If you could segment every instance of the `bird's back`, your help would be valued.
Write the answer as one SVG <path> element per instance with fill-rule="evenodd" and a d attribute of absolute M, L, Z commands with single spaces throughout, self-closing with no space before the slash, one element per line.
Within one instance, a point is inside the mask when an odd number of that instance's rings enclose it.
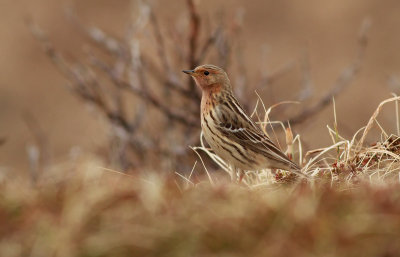
<path fill-rule="evenodd" d="M 202 128 L 206 140 L 214 151 L 222 158 L 236 167 L 245 170 L 258 170 L 268 168 L 275 168 L 289 170 L 295 169 L 299 171 L 299 167 L 288 158 L 261 130 L 244 111 L 236 99 L 232 94 L 222 92 L 220 95 L 213 94 L 205 95 L 203 92 L 202 107 Z"/>

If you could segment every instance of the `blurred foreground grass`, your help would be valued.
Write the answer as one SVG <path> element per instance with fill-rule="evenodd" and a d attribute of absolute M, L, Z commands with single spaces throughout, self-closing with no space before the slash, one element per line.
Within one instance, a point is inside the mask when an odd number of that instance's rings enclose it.
<path fill-rule="evenodd" d="M 399 97 L 393 97 L 381 102 L 365 127 L 356 132 L 351 140 L 341 137 L 336 126 L 328 131 L 332 137 L 332 146 L 302 154 L 300 137 L 287 136 L 288 153 L 294 153 L 293 158 L 303 160 L 303 172 L 307 178 L 295 178 L 288 173 L 270 170 L 247 172 L 242 185 L 227 181 L 227 175 L 221 172 L 196 174 L 164 172 L 143 166 L 140 171 L 130 174 L 107 169 L 105 158 L 75 153 L 66 161 L 48 166 L 37 174 L 31 170 L 31 176 L 19 177 L 14 174 L 2 172 L 0 178 L 0 256 L 66 256 L 96 257 L 115 256 L 158 256 L 179 257 L 196 256 L 360 256 L 400 256 L 400 136 L 400 123 L 398 105 Z M 395 104 L 397 135 L 385 131 L 377 118 L 384 105 L 390 103 Z M 229 166 L 212 153 L 203 143 L 193 150 L 202 150 L 224 170 L 229 172 Z M 367 136 L 374 126 L 381 130 L 381 139 L 367 144 Z M 298 150 L 293 147 L 298 142 Z"/>
<path fill-rule="evenodd" d="M 29 26 L 31 31 L 53 63 L 71 83 L 68 88 L 84 102 L 92 106 L 107 119 L 110 132 L 110 144 L 96 157 L 76 156 L 65 162 L 51 165 L 46 160 L 46 136 L 32 119 L 28 122 L 38 144 L 26 147 L 30 164 L 30 179 L 0 171 L 0 256 L 80 256 L 84 257 L 123 256 L 318 256 L 400 256 L 400 156 L 400 120 L 397 96 L 382 102 L 367 124 L 350 139 L 342 137 L 334 112 L 334 125 L 327 130 L 332 139 L 332 145 L 306 153 L 299 135 L 293 135 L 289 125 L 269 119 L 270 110 L 278 105 L 273 98 L 264 106 L 262 94 L 258 98 L 265 114 L 258 122 L 266 133 L 272 123 L 281 124 L 286 137 L 286 153 L 303 166 L 303 173 L 309 176 L 307 181 L 294 182 L 288 174 L 267 170 L 260 172 L 247 172 L 243 185 L 238 185 L 213 172 L 187 181 L 187 173 L 172 173 L 176 170 L 188 172 L 193 164 L 193 153 L 188 146 L 198 145 L 198 116 L 200 97 L 192 80 L 182 81 L 178 74 L 183 67 L 192 68 L 206 61 L 229 68 L 238 87 L 239 98 L 248 104 L 256 88 L 272 87 L 277 79 L 293 71 L 303 74 L 302 89 L 289 98 L 304 102 L 312 97 L 310 68 L 306 57 L 270 74 L 261 64 L 254 82 L 248 79 L 240 54 L 242 46 L 236 42 L 243 27 L 241 15 L 220 24 L 206 24 L 210 18 L 203 19 L 194 2 L 187 0 L 187 15 L 173 23 L 160 19 L 147 3 L 140 2 L 138 16 L 133 19 L 125 36 L 115 37 L 97 27 L 87 26 L 72 12 L 68 14 L 76 28 L 88 38 L 82 58 L 70 58 L 58 50 L 47 35 L 32 22 Z M 280 120 L 291 120 L 290 125 L 300 124 L 325 108 L 359 73 L 367 44 L 368 21 L 361 28 L 358 40 L 358 53 L 353 62 L 340 73 L 337 80 L 326 94 L 293 116 L 279 116 Z M 394 103 L 396 108 L 394 119 L 397 130 L 394 134 L 384 131 L 376 117 L 385 103 Z M 215 162 L 221 170 L 229 171 L 230 167 L 214 154 L 201 141 L 201 146 L 191 148 L 203 152 Z M 381 129 L 381 139 L 366 140 L 373 126 Z M 125 174 L 103 168 L 112 166 L 135 175 Z M 208 28 L 204 36 L 200 31 L 201 27 Z M 258 117 L 257 102 L 254 112 Z"/>
<path fill-rule="evenodd" d="M 282 184 L 254 189 L 226 182 L 216 177 L 212 186 L 205 177 L 203 182 L 193 185 L 177 177 L 170 177 L 148 172 L 145 177 L 120 174 L 100 168 L 102 164 L 94 158 L 57 166 L 34 187 L 28 180 L 18 178 L 3 180 L 0 185 L 0 256 L 214 256 L 400 256 L 400 185 L 393 183 L 363 183 L 330 187 L 330 182 L 321 180 L 314 184 L 306 183 L 287 185 Z"/>

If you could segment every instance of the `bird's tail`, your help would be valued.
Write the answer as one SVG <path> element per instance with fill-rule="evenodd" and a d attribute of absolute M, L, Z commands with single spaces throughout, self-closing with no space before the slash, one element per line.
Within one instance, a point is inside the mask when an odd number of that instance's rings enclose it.
<path fill-rule="evenodd" d="M 302 170 L 298 165 L 293 162 L 291 162 L 291 167 L 290 172 L 292 172 L 297 175 L 304 178 L 310 179 L 310 176 L 302 172 Z"/>

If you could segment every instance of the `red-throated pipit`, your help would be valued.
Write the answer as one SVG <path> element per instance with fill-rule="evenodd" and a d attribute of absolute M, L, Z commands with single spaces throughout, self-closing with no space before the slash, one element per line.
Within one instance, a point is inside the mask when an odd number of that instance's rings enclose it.
<path fill-rule="evenodd" d="M 232 179 L 236 178 L 236 170 L 239 170 L 241 180 L 245 170 L 251 170 L 255 171 L 268 168 L 273 169 L 282 169 L 299 173 L 300 168 L 286 156 L 252 120 L 244 111 L 233 94 L 229 78 L 224 70 L 214 65 L 203 65 L 191 70 L 184 70 L 183 72 L 192 76 L 196 83 L 202 89 L 201 112 L 201 124 L 203 133 L 206 140 L 216 154 L 233 167 Z"/>

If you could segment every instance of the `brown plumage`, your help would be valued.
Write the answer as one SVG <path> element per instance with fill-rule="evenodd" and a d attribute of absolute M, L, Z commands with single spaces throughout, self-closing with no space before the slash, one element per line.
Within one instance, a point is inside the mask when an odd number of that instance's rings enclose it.
<path fill-rule="evenodd" d="M 201 112 L 201 124 L 203 133 L 207 142 L 215 153 L 232 166 L 234 171 L 240 170 L 240 180 L 243 175 L 243 171 L 250 170 L 259 170 L 267 168 L 289 170 L 297 172 L 301 169 L 285 155 L 262 131 L 251 119 L 245 112 L 234 96 L 229 78 L 224 70 L 216 66 L 207 64 L 199 66 L 193 70 L 185 70 L 184 72 L 192 76 L 196 83 L 202 89 Z M 235 173 L 231 175 L 234 180 L 236 171 Z"/>

